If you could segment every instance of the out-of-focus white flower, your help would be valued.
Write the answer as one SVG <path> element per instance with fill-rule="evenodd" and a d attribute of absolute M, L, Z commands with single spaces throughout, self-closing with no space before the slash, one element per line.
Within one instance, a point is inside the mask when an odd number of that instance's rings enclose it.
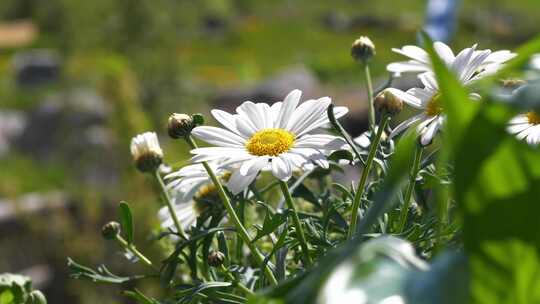
<path fill-rule="evenodd" d="M 489 49 L 483 50 L 476 50 L 476 44 L 469 48 L 464 49 L 456 56 L 449 46 L 438 41 L 433 44 L 436 54 L 454 71 L 460 70 L 465 71 L 464 67 L 468 65 L 467 74 L 457 75 L 463 82 L 465 78 L 472 80 L 482 77 L 499 69 L 501 65 L 517 55 L 507 50 L 502 50 L 493 52 Z M 387 66 L 387 70 L 398 76 L 402 73 L 420 73 L 433 71 L 429 55 L 425 50 L 417 46 L 411 45 L 406 45 L 400 49 L 394 48 L 392 50 L 397 53 L 409 58 L 409 60 L 405 61 L 391 63 Z M 474 70 L 469 68 L 474 66 Z"/>
<path fill-rule="evenodd" d="M 416 115 L 406 120 L 397 126 L 392 132 L 390 137 L 393 137 L 402 132 L 412 125 L 419 123 L 417 129 L 420 136 L 420 143 L 423 145 L 429 145 L 444 123 L 445 119 L 443 108 L 440 102 L 439 86 L 433 73 L 429 71 L 423 73 L 418 76 L 424 87 L 410 89 L 406 92 L 392 88 L 386 89 L 412 107 L 422 111 L 422 113 Z M 459 82 L 464 85 L 469 85 L 473 82 L 497 70 L 503 62 L 515 56 L 507 51 L 491 52 L 491 50 L 485 50 L 477 51 L 475 46 L 463 50 L 455 57 L 452 52 L 445 44 L 435 42 L 434 46 L 438 53 L 451 70 L 456 76 Z M 422 72 L 431 67 L 429 61 L 420 61 L 422 58 L 427 60 L 427 53 L 418 47 L 406 46 L 401 51 L 419 59 L 414 65 L 419 66 L 419 62 L 422 63 Z M 474 94 L 470 94 L 471 99 L 478 99 L 480 95 Z"/>
<path fill-rule="evenodd" d="M 301 94 L 300 90 L 294 90 L 286 96 L 283 102 L 276 102 L 271 106 L 265 103 L 255 103 L 246 101 L 236 109 L 236 114 L 232 114 L 219 110 L 212 110 L 212 115 L 227 129 L 207 126 L 196 127 L 192 132 L 193 136 L 216 146 L 194 149 L 190 152 L 195 155 L 192 159 L 193 162 L 220 160 L 227 166 L 234 165 L 239 167 L 233 171 L 227 186 L 234 193 L 238 193 L 247 187 L 254 179 L 260 171 L 271 171 L 276 178 L 286 181 L 291 177 L 294 169 L 301 168 L 308 162 L 313 162 L 322 167 L 328 168 L 326 155 L 342 146 L 344 141 L 336 136 L 324 134 L 318 129 L 328 124 L 326 111 L 331 102 L 330 97 L 325 97 L 314 100 L 309 100 L 299 105 Z M 344 107 L 335 107 L 335 117 L 341 117 L 349 110 Z"/>
<path fill-rule="evenodd" d="M 186 202 L 190 201 L 198 190 L 203 186 L 209 184 L 213 184 L 206 170 L 202 164 L 191 164 L 193 165 L 188 165 L 180 169 L 165 176 L 165 180 L 167 183 L 167 188 L 173 192 L 175 197 L 177 197 L 180 202 Z M 221 168 L 217 162 L 210 162 L 208 163 L 218 178 L 224 178 L 230 176 L 230 171 L 222 167 Z"/>
<path fill-rule="evenodd" d="M 540 71 L 540 52 L 539 54 L 535 54 L 531 57 L 529 65 L 529 68 L 535 70 Z"/>
<path fill-rule="evenodd" d="M 507 129 L 509 133 L 514 134 L 520 140 L 525 140 L 529 145 L 536 146 L 540 143 L 540 114 L 532 111 L 522 114 L 518 115 L 511 120 Z"/>
<path fill-rule="evenodd" d="M 212 208 L 221 208 L 221 202 L 216 188 L 212 182 L 202 184 L 197 187 L 194 187 L 196 190 L 189 201 L 181 201 L 180 196 L 175 196 L 174 201 L 174 209 L 180 224 L 184 230 L 189 230 L 190 227 L 195 225 L 198 217 L 199 217 Z M 174 222 L 167 207 L 162 207 L 157 213 L 163 228 L 167 228 L 174 229 Z"/>
<path fill-rule="evenodd" d="M 132 138 L 130 148 L 133 159 L 138 169 L 143 172 L 149 172 L 153 171 L 157 169 L 161 163 L 163 158 L 163 152 L 159 144 L 158 138 L 156 132 L 146 132 L 136 136 Z"/>

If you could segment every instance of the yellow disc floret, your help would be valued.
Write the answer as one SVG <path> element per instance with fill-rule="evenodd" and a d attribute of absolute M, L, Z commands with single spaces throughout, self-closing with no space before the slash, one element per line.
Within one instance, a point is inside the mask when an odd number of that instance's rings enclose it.
<path fill-rule="evenodd" d="M 526 115 L 529 123 L 532 124 L 540 124 L 540 114 L 537 113 L 533 111 L 529 111 Z"/>
<path fill-rule="evenodd" d="M 264 129 L 257 132 L 253 134 L 251 138 L 246 142 L 246 148 L 250 154 L 258 156 L 276 156 L 281 154 L 287 151 L 292 147 L 294 143 L 295 137 L 292 133 L 286 130 L 277 128 L 270 129 Z"/>
<path fill-rule="evenodd" d="M 426 115 L 429 116 L 436 116 L 442 113 L 443 109 L 440 103 L 440 94 L 435 94 L 426 106 L 425 111 Z"/>

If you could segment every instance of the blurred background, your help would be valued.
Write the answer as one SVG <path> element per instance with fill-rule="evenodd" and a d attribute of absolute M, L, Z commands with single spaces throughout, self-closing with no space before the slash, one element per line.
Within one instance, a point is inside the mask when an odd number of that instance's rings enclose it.
<path fill-rule="evenodd" d="M 125 262 L 114 243 L 101 241 L 100 226 L 117 217 L 117 203 L 124 199 L 132 204 L 137 225 L 137 244 L 140 249 L 157 259 L 162 257 L 160 244 L 151 240 L 150 231 L 156 231 L 158 224 L 155 215 L 159 207 L 155 185 L 134 169 L 129 153 L 129 141 L 134 134 L 150 130 L 157 130 L 169 164 L 188 159 L 187 147 L 167 139 L 165 127 L 170 112 L 207 113 L 212 106 L 231 110 L 243 100 L 277 101 L 293 88 L 302 89 L 306 97 L 331 96 L 337 104 L 350 106 L 351 113 L 344 123 L 354 136 L 366 130 L 366 104 L 362 70 L 349 56 L 350 44 L 360 35 L 368 35 L 376 44 L 377 54 L 372 66 L 376 86 L 386 81 L 385 64 L 401 59 L 389 49 L 416 42 L 416 33 L 427 22 L 448 26 L 447 20 L 438 16 L 445 4 L 443 0 L 431 2 L 428 17 L 427 0 L 334 0 L 277 0 L 269 1 L 223 0 L 178 1 L 168 0 L 102 0 L 84 1 L 62 0 L 1 0 L 0 5 L 0 272 L 21 272 L 33 278 L 35 287 L 43 290 L 51 303 L 127 303 L 114 286 L 101 286 L 68 278 L 66 256 L 93 267 L 106 260 L 110 269 L 119 274 L 131 274 L 140 269 Z M 457 3 L 455 34 L 444 36 L 455 50 L 478 42 L 480 48 L 512 49 L 537 33 L 540 8 L 538 0 L 476 0 Z M 140 286 L 151 295 L 157 286 Z"/>

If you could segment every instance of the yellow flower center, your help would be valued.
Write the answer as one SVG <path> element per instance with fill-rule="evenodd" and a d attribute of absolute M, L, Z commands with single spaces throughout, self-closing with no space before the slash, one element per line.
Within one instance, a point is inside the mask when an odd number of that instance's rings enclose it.
<path fill-rule="evenodd" d="M 428 103 L 425 109 L 425 111 L 426 115 L 431 116 L 436 116 L 442 113 L 443 109 L 441 105 L 440 104 L 440 94 L 435 94 L 432 98 Z"/>
<path fill-rule="evenodd" d="M 220 202 L 220 198 L 214 183 L 207 183 L 200 187 L 194 196 L 193 199 L 194 208 L 197 214 L 200 215 L 207 211 L 211 206 L 216 206 L 216 202 Z M 221 177 L 222 182 L 226 182 L 230 179 L 231 173 L 226 171 Z"/>
<path fill-rule="evenodd" d="M 286 130 L 277 128 L 270 129 L 264 129 L 257 132 L 248 140 L 246 144 L 246 148 L 250 154 L 258 156 L 262 156 L 266 155 L 271 156 L 276 156 L 281 154 L 287 151 L 292 147 L 294 143 L 295 137 L 292 133 Z"/>
<path fill-rule="evenodd" d="M 526 115 L 529 123 L 532 124 L 540 124 L 540 114 L 537 113 L 533 111 L 529 111 Z"/>

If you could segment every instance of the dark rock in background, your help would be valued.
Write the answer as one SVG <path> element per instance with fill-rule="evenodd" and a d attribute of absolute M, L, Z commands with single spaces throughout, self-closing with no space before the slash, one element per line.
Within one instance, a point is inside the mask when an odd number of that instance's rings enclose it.
<path fill-rule="evenodd" d="M 52 83 L 56 81 L 60 78 L 61 63 L 59 55 L 54 50 L 41 50 L 37 50 L 23 51 L 15 54 L 12 60 L 12 63 L 18 85 L 25 87 L 33 87 Z"/>
<path fill-rule="evenodd" d="M 13 144 L 18 150 L 40 161 L 60 160 L 70 165 L 83 181 L 98 185 L 112 185 L 118 180 L 118 173 L 115 167 L 114 136 L 106 126 L 109 115 L 109 110 L 104 99 L 91 89 L 71 89 L 50 96 L 28 113 L 26 127 L 13 139 Z"/>

